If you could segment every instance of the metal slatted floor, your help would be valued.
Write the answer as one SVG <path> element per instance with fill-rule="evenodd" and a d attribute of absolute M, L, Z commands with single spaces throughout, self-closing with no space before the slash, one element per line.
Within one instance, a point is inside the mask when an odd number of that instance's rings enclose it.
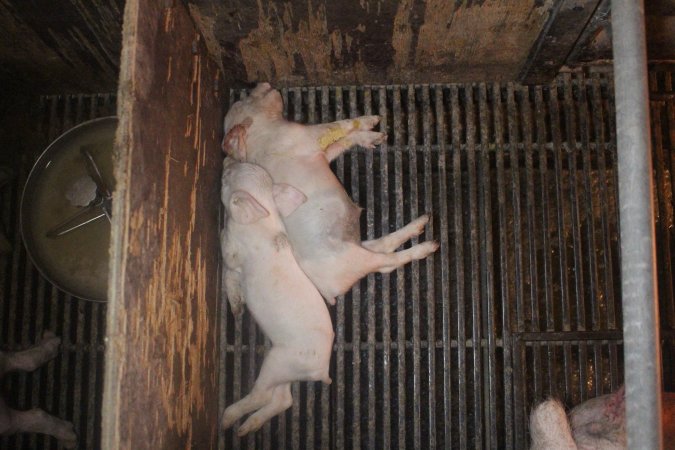
<path fill-rule="evenodd" d="M 239 439 L 229 430 L 222 435 L 221 446 L 234 448 L 525 448 L 528 441 L 526 422 L 532 403 L 552 394 L 571 404 L 617 389 L 622 380 L 622 359 L 615 131 L 612 81 L 605 74 L 563 74 L 552 85 L 526 87 L 513 84 L 494 84 L 300 88 L 282 90 L 286 118 L 305 123 L 327 122 L 367 114 L 380 114 L 389 141 L 373 151 L 357 149 L 335 161 L 334 169 L 353 199 L 365 209 L 361 217 L 362 237 L 370 239 L 394 230 L 426 211 L 432 213 L 432 222 L 421 239 L 438 239 L 442 246 L 432 258 L 413 263 L 388 275 L 369 275 L 330 309 L 336 331 L 330 387 L 317 383 L 297 383 L 293 385 L 294 406 L 254 435 Z M 246 394 L 252 386 L 268 344 L 247 315 L 234 319 L 228 310 L 222 327 L 221 402 L 224 407 Z M 231 91 L 233 101 L 245 95 L 245 91 Z"/>
<path fill-rule="evenodd" d="M 27 256 L 21 239 L 19 227 L 19 207 L 22 190 L 31 167 L 39 155 L 49 143 L 63 132 L 80 123 L 93 118 L 116 115 L 115 95 L 70 95 L 41 97 L 34 125 L 36 148 L 28 148 L 16 166 L 13 183 L 1 192 L 4 226 L 14 249 L 10 255 L 0 255 L 0 271 L 3 275 L 0 281 L 0 346 L 5 350 L 18 350 L 34 344 L 46 329 L 52 330 L 62 339 L 61 352 L 55 359 L 32 373 L 12 373 L 2 379 L 2 389 L 12 407 L 19 409 L 42 408 L 50 413 L 74 423 L 80 449 L 99 448 L 100 431 L 106 304 L 84 301 L 64 294 L 43 278 Z M 55 439 L 43 435 L 18 434 L 13 436 L 0 438 L 0 449 L 55 449 L 60 447 Z"/>
<path fill-rule="evenodd" d="M 389 142 L 373 151 L 357 150 L 339 159 L 333 167 L 351 195 L 363 208 L 362 235 L 372 238 L 394 230 L 421 213 L 432 212 L 433 219 L 422 239 L 438 239 L 442 246 L 434 257 L 408 266 L 389 275 L 370 275 L 331 308 L 336 334 L 330 386 L 297 382 L 293 387 L 294 407 L 254 435 L 240 440 L 230 431 L 221 436 L 225 448 L 525 448 L 527 439 L 526 417 L 533 402 L 552 394 L 560 397 L 569 405 L 612 389 L 622 381 L 621 311 L 619 289 L 615 143 L 611 78 L 599 73 L 588 76 L 563 74 L 553 85 L 529 87 L 491 84 L 284 89 L 286 116 L 301 122 L 318 123 L 365 114 L 381 114 Z M 43 97 L 35 128 L 44 142 L 24 159 L 12 186 L 0 191 L 4 225 L 13 244 L 14 253 L 0 257 L 0 346 L 15 350 L 33 343 L 44 329 L 52 329 L 64 339 L 63 354 L 34 373 L 9 375 L 2 383 L 12 405 L 25 409 L 36 405 L 76 423 L 81 448 L 98 448 L 105 317 L 105 306 L 67 297 L 43 280 L 26 257 L 18 230 L 18 207 L 22 184 L 38 152 L 61 132 L 86 119 L 115 113 L 114 95 Z M 654 68 L 650 77 L 657 210 L 658 266 L 666 389 L 675 390 L 675 303 L 673 299 L 673 196 L 675 104 L 672 68 Z M 249 392 L 268 344 L 246 316 L 235 321 L 228 311 L 221 328 L 221 402 L 223 407 Z M 33 435 L 0 438 L 0 449 L 57 448 L 56 440 Z"/>

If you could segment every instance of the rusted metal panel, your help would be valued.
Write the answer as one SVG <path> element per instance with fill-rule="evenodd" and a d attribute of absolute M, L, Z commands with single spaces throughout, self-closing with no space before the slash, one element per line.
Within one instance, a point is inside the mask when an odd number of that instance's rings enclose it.
<path fill-rule="evenodd" d="M 593 16 L 601 0 L 562 0 L 557 2 L 555 7 L 540 35 L 532 47 L 519 76 L 521 82 L 529 84 L 538 83 L 547 83 L 553 80 L 561 67 L 565 64 L 567 58 Z"/>
<path fill-rule="evenodd" d="M 229 82 L 240 83 L 268 80 L 278 85 L 350 84 L 464 81 L 469 80 L 508 80 L 516 77 L 532 46 L 549 16 L 555 0 L 485 0 L 481 1 L 407 0 L 388 2 L 369 0 L 331 2 L 323 0 L 264 1 L 246 2 L 239 0 L 186 0 L 195 21 L 204 36 L 210 51 L 230 76 Z"/>
<path fill-rule="evenodd" d="M 218 418 L 217 401 L 217 342 L 219 246 L 218 221 L 221 152 L 219 146 L 222 112 L 218 91 L 219 71 L 210 59 L 185 7 L 179 2 L 156 0 L 128 0 L 126 7 L 118 106 L 119 126 L 117 136 L 115 173 L 117 184 L 114 200 L 111 249 L 102 446 L 107 449 L 130 448 L 213 448 L 216 444 Z"/>

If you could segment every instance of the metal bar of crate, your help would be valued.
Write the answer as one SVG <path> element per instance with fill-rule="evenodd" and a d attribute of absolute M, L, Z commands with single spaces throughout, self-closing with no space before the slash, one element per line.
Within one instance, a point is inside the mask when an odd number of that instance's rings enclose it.
<path fill-rule="evenodd" d="M 661 433 L 661 391 L 662 387 L 659 330 L 659 317 L 656 280 L 652 166 L 650 138 L 644 12 L 644 2 L 632 0 L 612 0 L 613 49 L 616 92 L 616 106 L 621 242 L 621 270 L 622 286 L 626 395 L 626 413 L 627 443 L 630 448 L 661 448 L 663 444 Z"/>

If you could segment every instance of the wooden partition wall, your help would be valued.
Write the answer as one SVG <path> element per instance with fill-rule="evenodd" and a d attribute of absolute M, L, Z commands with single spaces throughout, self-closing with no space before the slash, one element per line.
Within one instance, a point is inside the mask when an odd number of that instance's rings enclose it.
<path fill-rule="evenodd" d="M 217 396 L 218 236 L 219 180 L 222 158 L 220 152 L 222 110 L 218 87 L 220 78 L 217 67 L 207 57 L 204 45 L 184 5 L 178 1 L 154 0 L 127 0 L 124 19 L 122 60 L 118 96 L 119 128 L 117 134 L 115 172 L 117 184 L 114 200 L 103 416 L 102 447 L 106 449 L 144 449 L 214 448 L 217 440 L 218 414 Z"/>

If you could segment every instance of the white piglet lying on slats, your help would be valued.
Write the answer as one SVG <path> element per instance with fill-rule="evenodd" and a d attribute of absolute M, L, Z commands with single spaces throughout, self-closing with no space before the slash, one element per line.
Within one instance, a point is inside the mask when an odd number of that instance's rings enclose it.
<path fill-rule="evenodd" d="M 299 188 L 307 197 L 307 201 L 284 220 L 290 241 L 299 264 L 327 301 L 334 305 L 334 297 L 344 294 L 359 279 L 372 272 L 389 272 L 413 260 L 424 258 L 439 248 L 437 242 L 425 242 L 395 253 L 400 245 L 422 232 L 429 219 L 428 215 L 423 215 L 401 229 L 379 239 L 362 242 L 360 238 L 359 219 L 361 208 L 354 204 L 328 164 L 343 152 L 356 145 L 370 149 L 384 141 L 386 135 L 371 130 L 379 121 L 379 116 L 366 116 L 324 124 L 304 125 L 287 121 L 282 118 L 283 103 L 280 93 L 267 83 L 261 83 L 251 92 L 250 96 L 233 104 L 224 119 L 225 135 L 222 149 L 236 160 L 257 163 L 267 170 L 275 183 L 287 183 Z"/>
<path fill-rule="evenodd" d="M 228 216 L 221 237 L 222 252 L 225 263 L 225 283 L 229 301 L 234 312 L 241 311 L 244 302 L 255 320 L 272 343 L 272 347 L 265 357 L 258 377 L 250 394 L 226 408 L 222 421 L 223 428 L 228 428 L 244 415 L 253 412 L 238 430 L 239 437 L 259 429 L 266 421 L 290 407 L 293 401 L 289 383 L 300 380 L 331 382 L 329 375 L 329 365 L 334 334 L 328 310 L 319 292 L 298 265 L 293 255 L 281 216 L 289 214 L 305 201 L 305 195 L 289 185 L 274 184 L 265 169 L 253 164 L 236 162 L 226 157 L 223 168 L 221 197 Z"/>

